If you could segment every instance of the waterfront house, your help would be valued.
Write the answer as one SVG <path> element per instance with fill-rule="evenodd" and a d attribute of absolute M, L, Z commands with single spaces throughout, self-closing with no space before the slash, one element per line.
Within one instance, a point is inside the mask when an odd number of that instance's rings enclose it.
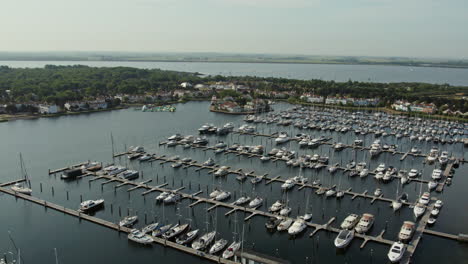
<path fill-rule="evenodd" d="M 89 101 L 87 102 L 89 109 L 94 110 L 107 109 L 108 107 L 108 103 L 104 100 L 103 99 L 99 100 Z"/>
<path fill-rule="evenodd" d="M 60 110 L 59 106 L 55 105 L 50 105 L 42 104 L 38 106 L 39 110 L 39 113 L 44 114 L 55 114 L 59 112 Z"/>

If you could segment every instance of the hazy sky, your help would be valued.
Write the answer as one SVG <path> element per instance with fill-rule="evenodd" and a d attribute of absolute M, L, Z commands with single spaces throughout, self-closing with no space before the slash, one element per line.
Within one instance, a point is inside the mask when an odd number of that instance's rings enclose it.
<path fill-rule="evenodd" d="M 0 5 L 0 51 L 134 51 L 217 52 L 266 53 L 284 53 L 330 55 L 416 56 L 468 58 L 468 0 L 252 0 L 9 0 Z"/>

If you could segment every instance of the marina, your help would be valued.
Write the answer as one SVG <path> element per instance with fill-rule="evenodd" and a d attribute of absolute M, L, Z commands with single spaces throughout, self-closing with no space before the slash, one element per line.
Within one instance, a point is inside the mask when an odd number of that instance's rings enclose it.
<path fill-rule="evenodd" d="M 245 251 L 240 248 L 238 257 L 249 257 L 261 263 L 271 263 L 275 259 L 286 259 L 292 263 L 321 261 L 324 257 L 332 259 L 332 263 L 366 263 L 387 261 L 386 253 L 398 239 L 398 231 L 403 221 L 412 220 L 416 223 L 413 237 L 405 244 L 406 252 L 400 263 L 418 262 L 426 257 L 421 255 L 427 245 L 444 243 L 436 239 L 457 243 L 466 243 L 466 230 L 459 226 L 447 227 L 447 213 L 454 214 L 450 194 L 467 183 L 464 177 L 458 176 L 465 172 L 463 143 L 458 142 L 451 144 L 411 142 L 408 138 L 387 137 L 388 143 L 400 146 L 393 150 L 382 150 L 376 158 L 369 155 L 375 134 L 361 135 L 362 145 L 355 147 L 353 132 L 325 132 L 312 130 L 308 135 L 312 139 L 322 135 L 326 140 L 311 148 L 303 148 L 298 144 L 303 140 L 291 135 L 305 134 L 302 128 L 290 127 L 287 132 L 290 143 L 277 144 L 275 140 L 283 129 L 269 124 L 252 122 L 258 132 L 243 132 L 237 129 L 246 123 L 241 116 L 230 116 L 228 120 L 220 119 L 206 122 L 215 123 L 220 127 L 227 122 L 233 122 L 235 129 L 224 135 L 209 134 L 192 136 L 206 139 L 206 144 L 179 142 L 188 135 L 198 134 L 197 129 L 204 122 L 191 123 L 179 130 L 181 140 L 167 140 L 175 133 L 171 128 L 163 129 L 156 138 L 151 136 L 142 141 L 125 139 L 120 136 L 104 141 L 102 155 L 74 155 L 73 162 L 65 161 L 45 162 L 48 166 L 42 169 L 47 177 L 31 175 L 32 196 L 13 192 L 10 187 L 24 179 L 1 179 L 0 191 L 8 196 L 34 203 L 124 234 L 119 240 L 124 239 L 133 232 L 131 228 L 119 227 L 122 217 L 135 215 L 141 220 L 134 226 L 139 229 L 156 220 L 167 224 L 190 223 L 192 230 L 216 231 L 220 234 L 215 240 L 241 241 Z M 229 260 L 222 258 L 221 254 L 213 255 L 158 237 L 150 236 L 156 245 L 151 248 L 129 248 L 145 254 L 163 254 L 160 247 L 176 252 L 178 259 L 225 263 L 237 263 L 236 258 Z M 334 251 L 333 240 L 342 231 L 340 224 L 350 213 L 374 215 L 375 221 L 369 232 L 354 232 L 354 237 L 347 248 Z M 269 219 L 280 217 L 293 223 L 309 212 L 313 218 L 305 222 L 305 231 L 293 236 L 281 231 L 270 231 L 264 227 Z M 433 171 L 440 168 L 441 172 L 435 188 L 429 191 L 431 196 L 423 214 L 415 219 L 412 211 L 432 179 Z M 83 214 L 74 209 L 84 200 L 104 198 L 106 206 L 94 215 Z M 259 207 L 250 208 L 247 204 L 238 205 L 234 202 L 243 196 L 263 198 Z M 439 147 L 439 152 L 448 151 L 448 161 L 427 161 L 433 147 Z M 291 207 L 284 216 L 268 210 L 275 201 L 282 201 L 284 208 Z M 385 171 L 395 168 L 389 180 L 378 179 L 379 165 L 385 162 Z M 352 176 L 358 164 L 366 162 L 368 177 Z M 398 171 L 416 169 L 419 175 L 402 184 L 402 177 L 408 177 Z M 286 253 L 296 247 L 309 248 L 313 255 L 305 251 L 290 259 Z M 180 197 L 173 202 L 157 202 L 156 198 L 164 193 Z M 61 175 L 77 169 L 83 170 L 76 178 L 65 180 Z M 444 201 L 440 216 L 433 217 L 434 206 L 439 199 Z M 226 198 L 214 199 L 210 194 L 217 190 L 229 193 Z M 267 154 L 274 149 L 285 151 L 289 158 Z M 279 105 L 278 113 L 287 113 L 289 105 Z M 285 190 L 282 186 L 290 182 L 296 176 L 298 180 Z M 105 170 L 110 167 L 123 170 L 115 174 Z M 101 169 L 91 171 L 86 169 L 91 163 Z M 176 116 L 184 112 L 184 105 L 177 107 Z M 335 151 L 335 145 L 341 141 L 343 150 Z M 401 208 L 395 212 L 392 208 L 397 203 L 401 203 Z M 400 202 L 399 195 L 407 193 L 407 199 Z M 134 170 L 137 174 L 136 178 L 126 179 Z M 436 224 L 427 224 L 431 217 L 437 219 Z M 136 147 L 127 146 L 141 146 L 144 151 L 135 153 Z M 411 148 L 417 146 L 419 153 L 411 153 Z M 266 118 L 273 113 L 266 113 L 258 116 Z M 32 162 L 27 155 L 26 165 Z M 123 111 L 132 115 L 134 111 Z M 215 118 L 220 114 L 211 113 Z M 207 104 L 196 103 L 203 107 Z M 234 144 L 238 148 L 230 149 Z"/>

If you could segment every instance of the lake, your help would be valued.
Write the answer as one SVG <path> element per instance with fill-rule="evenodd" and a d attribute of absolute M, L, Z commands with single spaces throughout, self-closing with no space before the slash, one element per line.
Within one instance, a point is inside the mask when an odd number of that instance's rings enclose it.
<path fill-rule="evenodd" d="M 107 61 L 0 61 L 0 65 L 7 65 L 11 67 L 42 67 L 47 64 L 60 65 L 73 65 L 77 64 L 86 65 L 97 67 L 114 67 L 121 66 L 151 69 L 157 68 L 165 70 L 170 70 L 192 72 L 198 72 L 209 75 L 241 76 L 278 77 L 296 79 L 314 79 L 333 80 L 342 82 L 347 80 L 370 82 L 419 82 L 441 84 L 447 83 L 453 85 L 457 85 L 468 86 L 468 69 L 425 67 L 391 66 L 377 65 L 343 65 L 321 64 L 285 64 L 263 63 L 213 63 L 191 62 L 131 62 L 117 61 L 113 62 Z"/>
<path fill-rule="evenodd" d="M 19 178 L 19 152 L 23 155 L 31 179 L 34 196 L 71 208 L 79 207 L 80 194 L 85 199 L 105 198 L 106 208 L 97 212 L 95 216 L 114 222 L 121 220 L 116 208 L 121 208 L 123 214 L 137 214 L 141 217 L 137 227 L 144 226 L 144 215 L 153 220 L 174 223 L 178 221 L 191 223 L 193 228 L 219 231 L 219 236 L 232 241 L 234 229 L 239 234 L 244 229 L 244 247 L 265 254 L 289 260 L 293 263 L 366 263 L 387 263 L 388 246 L 370 242 L 363 250 L 359 248 L 363 240 L 355 239 L 346 250 L 336 250 L 332 242 L 337 234 L 322 231 L 312 238 L 307 237 L 311 229 L 293 240 L 285 233 L 268 233 L 264 226 L 267 219 L 260 216 L 253 217 L 250 221 L 244 222 L 245 213 L 239 212 L 226 217 L 227 208 L 218 208 L 206 213 L 207 205 L 199 204 L 193 210 L 188 208 L 189 200 L 183 200 L 178 206 L 155 204 L 156 192 L 142 197 L 143 190 L 127 192 L 129 185 L 114 190 L 115 182 L 101 186 L 102 180 L 88 183 L 89 178 L 68 182 L 62 181 L 58 175 L 48 176 L 48 169 L 60 168 L 88 160 L 112 162 L 111 132 L 114 138 L 116 152 L 122 152 L 130 146 L 142 145 L 151 153 L 189 157 L 201 163 L 211 157 L 219 164 L 256 172 L 258 174 L 268 173 L 270 177 L 281 175 L 283 179 L 300 174 L 298 169 L 286 166 L 284 162 L 263 163 L 256 159 L 233 155 L 220 155 L 198 149 L 168 148 L 157 144 L 175 133 L 196 135 L 198 127 L 208 122 L 219 126 L 231 121 L 237 126 L 244 123 L 241 117 L 208 112 L 208 102 L 190 102 L 178 105 L 175 113 L 145 113 L 132 109 L 32 120 L 19 120 L 0 124 L 0 169 L 0 183 Z M 196 257 L 157 245 L 142 247 L 128 241 L 123 234 L 53 211 L 7 195 L 0 194 L 0 254 L 14 249 L 6 231 L 10 231 L 16 245 L 20 248 L 24 263 L 51 263 L 55 261 L 53 248 L 57 248 L 60 263 L 75 264 L 122 263 L 152 263 L 159 261 L 166 263 L 208 263 Z M 292 216 L 304 214 L 306 210 L 313 214 L 312 222 L 325 223 L 332 217 L 337 217 L 336 226 L 350 213 L 373 213 L 377 221 L 369 234 L 376 235 L 386 228 L 385 238 L 395 240 L 403 220 L 414 220 L 411 209 L 406 206 L 394 214 L 388 203 L 376 201 L 371 207 L 370 200 L 344 198 L 340 200 L 318 196 L 308 189 L 289 191 L 287 197 L 280 191 L 280 184 L 259 184 L 254 187 L 249 181 L 241 185 L 232 175 L 216 180 L 207 170 L 197 171 L 193 168 L 175 170 L 168 164 L 131 162 L 125 157 L 114 159 L 116 163 L 141 171 L 144 176 L 136 181 L 151 179 L 154 185 L 168 183 L 167 188 L 186 187 L 182 192 L 192 193 L 200 189 L 205 191 L 202 196 L 206 197 L 206 190 L 217 186 L 233 193 L 245 192 L 251 196 L 261 195 L 268 206 L 278 199 L 287 198 L 293 210 Z M 466 167 L 462 166 L 456 172 L 453 185 L 447 187 L 442 194 L 436 194 L 445 204 L 433 229 L 454 234 L 468 233 L 468 213 L 465 195 L 468 180 Z M 461 263 L 468 258 L 467 245 L 425 235 L 414 256 L 414 263 Z M 340 185 L 342 189 L 353 188 L 357 193 L 381 187 L 385 197 L 394 197 L 398 186 L 394 182 L 380 186 L 371 176 L 364 179 L 348 177 L 340 171 L 332 176 L 326 171 L 306 170 L 303 175 L 309 178 L 321 178 L 325 186 Z M 398 155 L 384 154 L 367 162 L 372 169 L 382 162 L 400 168 L 423 170 L 426 180 L 434 167 L 423 163 L 421 158 L 408 158 L 401 162 Z M 313 150 L 299 150 L 297 143 L 291 143 L 289 147 L 305 154 L 317 153 L 331 156 L 330 164 L 364 159 L 365 152 L 348 149 L 334 155 L 326 145 Z M 273 141 L 265 138 L 231 134 L 221 138 L 209 136 L 210 146 L 221 140 L 229 144 L 265 145 L 267 151 L 274 147 Z M 351 143 L 356 136 L 350 132 L 344 134 L 333 132 L 306 131 L 315 136 L 324 134 L 344 143 Z M 294 135 L 299 131 L 293 127 L 281 128 L 274 125 L 258 124 L 257 130 L 268 134 L 283 129 Z M 440 145 L 441 150 L 449 150 L 457 157 L 465 156 L 462 144 Z M 416 200 L 420 187 L 415 182 L 404 186 L 412 201 Z M 406 151 L 412 143 L 407 138 L 397 139 L 393 137 L 385 141 L 401 146 Z M 367 147 L 373 140 L 373 135 L 359 136 Z M 420 146 L 426 154 L 431 145 L 423 142 Z M 273 106 L 276 110 L 291 107 L 286 104 L 278 104 Z M 260 210 L 268 210 L 265 204 Z"/>

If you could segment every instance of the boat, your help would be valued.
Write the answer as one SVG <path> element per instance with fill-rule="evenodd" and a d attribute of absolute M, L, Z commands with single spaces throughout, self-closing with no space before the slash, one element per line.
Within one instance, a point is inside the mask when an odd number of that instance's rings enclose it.
<path fill-rule="evenodd" d="M 378 196 L 377 197 L 382 195 L 382 190 L 379 188 L 377 188 L 374 192 L 374 196 Z"/>
<path fill-rule="evenodd" d="M 337 163 L 333 165 L 328 168 L 328 171 L 333 174 L 334 173 L 337 171 L 338 167 L 339 164 Z"/>
<path fill-rule="evenodd" d="M 130 153 L 128 156 L 127 154 L 127 158 L 130 160 L 133 160 L 138 159 L 141 155 L 142 157 L 142 153 L 136 152 L 138 153 Z M 167 145 L 169 146 L 170 141 L 169 143 L 168 141 Z M 173 144 L 175 145 L 178 143 Z"/>
<path fill-rule="evenodd" d="M 98 162 L 91 162 L 91 161 L 83 165 L 79 168 L 84 171 L 89 171 L 94 172 L 98 171 L 102 169 L 102 164 Z"/>
<path fill-rule="evenodd" d="M 288 229 L 288 234 L 294 236 L 298 234 L 299 234 L 304 231 L 307 226 L 305 222 L 305 220 L 299 218 L 295 221 L 294 222 Z"/>
<path fill-rule="evenodd" d="M 161 202 L 165 200 L 164 199 L 168 197 L 170 193 L 168 192 L 163 192 L 161 193 L 155 198 L 157 202 Z"/>
<path fill-rule="evenodd" d="M 376 168 L 376 172 L 384 172 L 386 168 L 384 163 L 380 163 L 378 167 Z"/>
<path fill-rule="evenodd" d="M 311 213 L 307 213 L 299 217 L 300 218 L 304 220 L 305 221 L 310 221 L 312 219 L 312 215 Z"/>
<path fill-rule="evenodd" d="M 170 193 L 163 201 L 163 202 L 168 204 L 177 202 L 181 199 L 181 195 L 177 193 Z"/>
<path fill-rule="evenodd" d="M 259 159 L 263 162 L 269 161 L 271 158 L 272 157 L 268 156 L 265 155 L 263 156 Z"/>
<path fill-rule="evenodd" d="M 281 185 L 281 189 L 284 190 L 288 190 L 292 188 L 296 183 L 296 178 L 294 177 L 289 179 L 288 179 Z"/>
<path fill-rule="evenodd" d="M 189 224 L 185 224 L 179 225 L 180 224 L 176 225 L 164 233 L 163 236 L 166 239 L 170 239 L 176 237 L 187 230 L 190 226 Z"/>
<path fill-rule="evenodd" d="M 436 222 L 436 218 L 435 218 L 431 216 L 427 219 L 429 220 L 426 222 L 430 225 L 432 225 Z"/>
<path fill-rule="evenodd" d="M 355 231 L 359 233 L 365 233 L 370 230 L 370 229 L 373 225 L 374 221 L 374 216 L 371 214 L 365 213 L 363 215 L 355 228 Z"/>
<path fill-rule="evenodd" d="M 122 166 L 115 166 L 113 170 L 108 171 L 108 175 L 110 176 L 114 176 L 119 174 L 127 170 L 128 169 Z"/>
<path fill-rule="evenodd" d="M 282 218 L 278 217 L 270 217 L 266 223 L 265 222 L 265 227 L 270 230 L 272 230 L 276 228 L 282 221 Z"/>
<path fill-rule="evenodd" d="M 132 229 L 128 235 L 128 239 L 135 242 L 142 244 L 150 244 L 154 242 L 153 238 L 145 233 L 137 229 Z"/>
<path fill-rule="evenodd" d="M 180 134 L 177 133 L 167 138 L 169 141 L 179 141 L 183 139 L 183 136 Z"/>
<path fill-rule="evenodd" d="M 333 187 L 331 188 L 325 192 L 325 196 L 328 197 L 334 196 L 336 193 L 336 189 L 337 188 Z"/>
<path fill-rule="evenodd" d="M 210 249 L 209 252 L 209 254 L 213 255 L 216 254 L 222 250 L 227 246 L 228 242 L 228 241 L 224 239 L 219 239 L 221 240 L 217 240 Z"/>
<path fill-rule="evenodd" d="M 217 201 L 223 201 L 229 199 L 231 195 L 231 192 L 225 191 L 223 191 L 217 195 L 214 199 Z"/>
<path fill-rule="evenodd" d="M 413 211 L 413 212 L 416 218 L 418 218 L 425 212 L 426 208 L 423 204 L 419 203 L 418 203 L 414 206 Z"/>
<path fill-rule="evenodd" d="M 209 197 L 213 199 L 217 197 L 222 191 L 216 188 L 210 193 Z"/>
<path fill-rule="evenodd" d="M 240 248 L 241 246 L 241 242 L 234 242 L 223 252 L 222 257 L 226 259 L 232 258 L 235 254 Z"/>
<path fill-rule="evenodd" d="M 243 205 L 249 202 L 250 202 L 251 198 L 247 196 L 241 196 L 241 197 L 237 199 L 234 203 L 236 205 Z"/>
<path fill-rule="evenodd" d="M 134 215 L 136 216 L 127 216 L 122 219 L 119 223 L 119 226 L 122 227 L 130 227 L 134 225 L 138 220 L 138 216 Z"/>
<path fill-rule="evenodd" d="M 216 231 L 212 231 L 205 234 L 196 240 L 192 243 L 192 248 L 196 250 L 203 250 L 212 243 L 215 237 L 216 233 Z"/>
<path fill-rule="evenodd" d="M 346 229 L 345 230 L 341 230 L 337 236 L 334 241 L 335 247 L 340 248 L 345 248 L 351 242 L 354 237 L 354 232 Z"/>
<path fill-rule="evenodd" d="M 410 221 L 404 221 L 402 226 L 400 230 L 398 235 L 398 239 L 403 242 L 409 241 L 412 237 L 415 231 L 415 223 Z"/>
<path fill-rule="evenodd" d="M 143 153 L 144 151 L 144 147 L 140 146 L 135 146 L 137 147 L 130 147 L 129 152 L 136 153 Z"/>
<path fill-rule="evenodd" d="M 139 177 L 139 172 L 135 170 L 127 170 L 117 175 L 117 177 L 123 179 L 127 180 L 131 180 L 135 179 Z"/>
<path fill-rule="evenodd" d="M 80 203 L 80 207 L 78 210 L 78 212 L 85 213 L 91 212 L 101 208 L 104 206 L 104 199 L 99 199 L 97 200 L 92 200 L 82 201 L 84 202 Z"/>
<path fill-rule="evenodd" d="M 64 171 L 61 176 L 61 179 L 68 180 L 75 179 L 79 176 L 83 175 L 83 169 L 79 168 L 75 168 L 73 169 L 69 169 Z"/>
<path fill-rule="evenodd" d="M 199 229 L 197 229 L 188 232 L 184 234 L 183 234 L 176 239 L 176 243 L 182 245 L 188 244 L 189 243 L 193 241 L 197 236 L 199 232 Z"/>
<path fill-rule="evenodd" d="M 396 263 L 400 261 L 406 251 L 406 245 L 400 242 L 394 242 L 391 247 L 387 255 L 389 259 L 392 263 Z"/>
<path fill-rule="evenodd" d="M 439 163 L 442 165 L 446 165 L 448 162 L 448 155 L 449 155 L 447 151 L 443 151 L 441 154 L 441 156 L 439 158 Z"/>
<path fill-rule="evenodd" d="M 282 144 L 287 142 L 291 139 L 288 136 L 288 134 L 284 132 L 280 132 L 278 136 L 275 140 L 275 143 L 278 144 Z"/>
<path fill-rule="evenodd" d="M 193 142 L 194 145 L 206 145 L 208 144 L 208 140 L 204 137 L 200 137 L 196 138 Z"/>
<path fill-rule="evenodd" d="M 435 217 L 436 216 L 439 214 L 440 210 L 437 208 L 433 208 L 435 209 L 431 210 L 431 215 Z"/>
<path fill-rule="evenodd" d="M 27 195 L 31 195 L 32 193 L 31 185 L 29 180 L 27 171 L 23 160 L 21 152 L 19 155 L 20 161 L 20 168 L 21 180 L 23 181 L 15 183 L 10 189 L 16 193 L 19 193 Z"/>
<path fill-rule="evenodd" d="M 408 174 L 408 177 L 413 178 L 417 177 L 421 174 L 417 171 L 419 170 L 413 169 L 411 169 Z"/>
<path fill-rule="evenodd" d="M 249 205 L 247 206 L 250 208 L 256 209 L 257 208 L 261 206 L 263 202 L 263 199 L 262 198 L 257 196 L 257 197 L 250 201 Z"/>
<path fill-rule="evenodd" d="M 424 205 L 427 205 L 429 203 L 430 199 L 430 193 L 428 192 L 424 192 L 422 196 L 420 198 L 418 202 Z"/>
<path fill-rule="evenodd" d="M 443 202 L 441 200 L 437 200 L 434 204 L 435 209 L 436 208 L 440 208 L 439 209 L 443 206 Z"/>
<path fill-rule="evenodd" d="M 223 166 L 221 167 L 216 171 L 214 172 L 214 176 L 217 177 L 219 177 L 227 175 L 229 173 L 228 168 L 227 166 Z"/>
<path fill-rule="evenodd" d="M 166 224 L 168 225 L 163 225 L 158 228 L 152 232 L 152 236 L 154 237 L 158 237 L 162 235 L 167 232 L 167 231 L 171 229 L 172 225 L 173 224 Z"/>
<path fill-rule="evenodd" d="M 278 200 L 270 206 L 269 211 L 274 213 L 279 211 L 284 207 L 284 203 L 279 200 Z"/>
<path fill-rule="evenodd" d="M 158 223 L 153 223 L 151 224 L 150 224 L 146 226 L 142 229 L 142 232 L 146 234 L 151 233 L 155 230 L 156 230 L 162 225 Z"/>
<path fill-rule="evenodd" d="M 201 165 L 206 166 L 213 166 L 215 163 L 215 161 L 211 158 L 210 158 Z"/>
<path fill-rule="evenodd" d="M 441 179 L 442 171 L 443 170 L 438 169 L 434 169 L 432 175 L 431 174 L 432 179 L 437 180 Z"/>
<path fill-rule="evenodd" d="M 355 214 L 350 214 L 344 219 L 340 226 L 342 230 L 343 229 L 353 229 L 359 221 L 360 218 L 359 215 Z"/>
<path fill-rule="evenodd" d="M 369 173 L 369 170 L 368 169 L 364 169 L 359 173 L 359 177 L 362 178 L 366 177 Z"/>
<path fill-rule="evenodd" d="M 251 183 L 254 184 L 260 183 L 263 179 L 263 176 L 259 175 L 251 179 Z"/>
<path fill-rule="evenodd" d="M 438 182 L 437 182 L 433 180 L 432 180 L 428 182 L 428 187 L 429 191 L 433 190 L 434 189 L 438 186 Z"/>
<path fill-rule="evenodd" d="M 279 231 L 284 231 L 288 229 L 293 223 L 293 219 L 291 218 L 286 218 L 284 219 L 278 224 L 277 229 Z"/>
<path fill-rule="evenodd" d="M 282 208 L 279 213 L 282 216 L 288 216 L 290 213 L 292 209 L 291 208 L 291 207 L 286 206 Z"/>
<path fill-rule="evenodd" d="M 138 158 L 138 161 L 142 162 L 150 160 L 152 157 L 152 156 L 148 154 L 146 154 L 142 155 L 142 156 Z"/>

